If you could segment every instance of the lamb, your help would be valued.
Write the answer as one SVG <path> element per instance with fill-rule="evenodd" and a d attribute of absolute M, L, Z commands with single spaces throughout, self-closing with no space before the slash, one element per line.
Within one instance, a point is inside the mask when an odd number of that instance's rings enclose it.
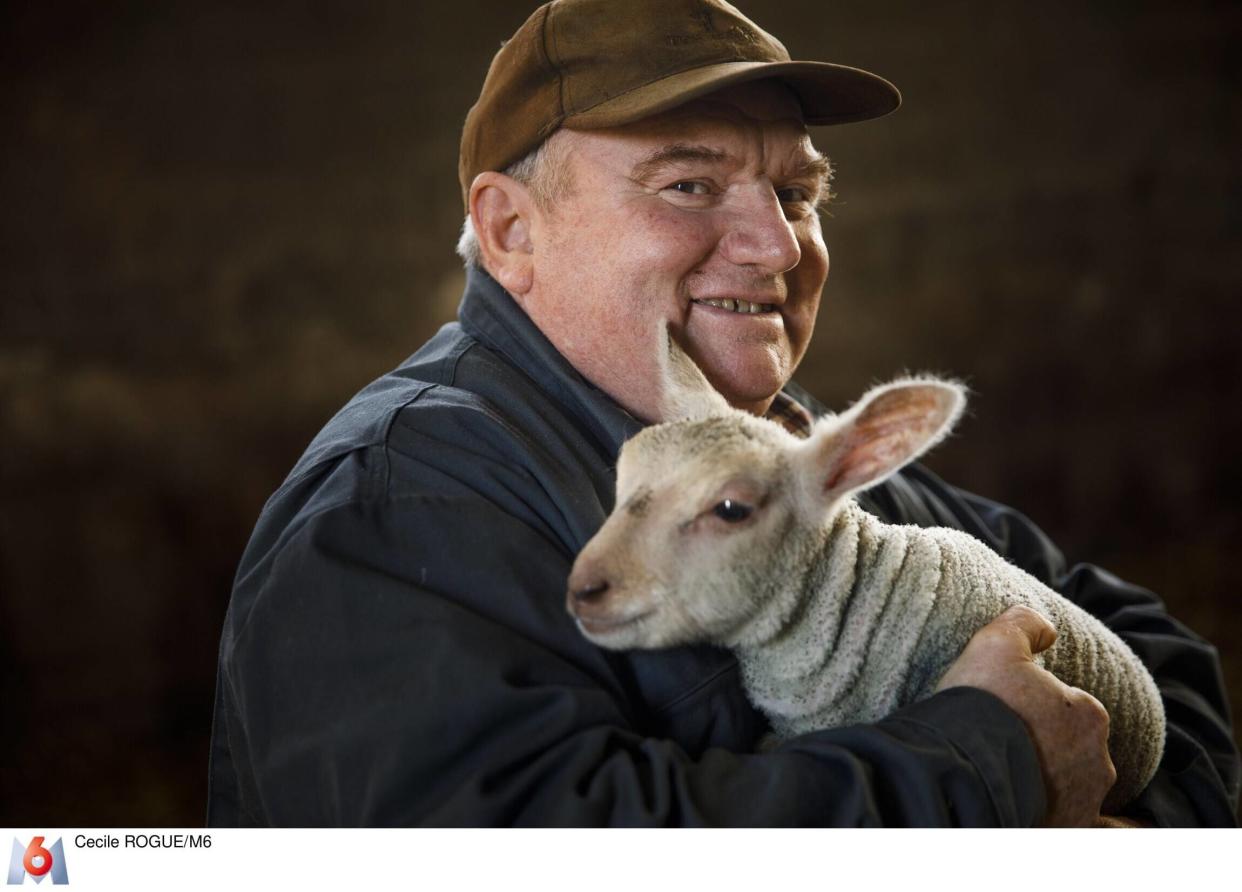
<path fill-rule="evenodd" d="M 1160 762 L 1165 736 L 1164 710 L 1154 680 L 1130 649 L 1103 624 L 972 537 L 957 530 L 885 524 L 861 508 L 852 496 L 886 478 L 944 438 L 966 404 L 963 387 L 933 378 L 910 378 L 872 389 L 845 414 L 818 419 L 808 439 L 802 441 L 773 422 L 731 408 L 669 336 L 661 361 L 667 422 L 646 428 L 624 445 L 618 461 L 616 508 L 578 556 L 570 578 L 566 605 L 587 638 L 606 649 L 655 648 L 698 642 L 719 644 L 735 651 L 748 695 L 782 739 L 825 727 L 878 720 L 896 708 L 928 696 L 975 631 L 1013 604 L 1027 604 L 1051 621 L 1059 633 L 1056 645 L 1036 658 L 1060 679 L 1095 695 L 1110 714 L 1109 748 L 1119 777 L 1103 805 L 1112 814 L 1143 790 Z"/>

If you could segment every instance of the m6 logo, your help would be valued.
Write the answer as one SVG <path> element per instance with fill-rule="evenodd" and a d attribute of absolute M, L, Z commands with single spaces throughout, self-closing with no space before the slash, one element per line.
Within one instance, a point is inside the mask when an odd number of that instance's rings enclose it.
<path fill-rule="evenodd" d="M 63 840 L 58 840 L 48 848 L 43 845 L 45 837 L 36 835 L 24 849 L 18 840 L 14 839 L 7 881 L 7 885 L 21 885 L 28 874 L 37 883 L 41 883 L 46 876 L 50 875 L 52 885 L 68 884 L 68 880 L 63 849 Z"/>

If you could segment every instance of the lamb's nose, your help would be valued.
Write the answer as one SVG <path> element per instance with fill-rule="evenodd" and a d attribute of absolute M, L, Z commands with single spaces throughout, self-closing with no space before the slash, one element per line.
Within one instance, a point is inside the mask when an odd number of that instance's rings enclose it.
<path fill-rule="evenodd" d="M 609 588 L 608 580 L 600 580 L 592 581 L 585 585 L 571 591 L 571 597 L 577 604 L 589 604 L 598 602 Z"/>

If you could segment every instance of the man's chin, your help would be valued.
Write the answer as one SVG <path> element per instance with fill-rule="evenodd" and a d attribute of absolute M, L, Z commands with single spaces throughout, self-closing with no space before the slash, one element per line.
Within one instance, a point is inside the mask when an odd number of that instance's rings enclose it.
<path fill-rule="evenodd" d="M 748 342 L 729 341 L 724 339 L 695 339 L 689 345 L 691 354 L 711 384 L 734 407 L 762 415 L 774 397 L 788 382 L 788 345 L 764 340 Z"/>
<path fill-rule="evenodd" d="M 709 380 L 731 405 L 739 409 L 761 415 L 765 413 L 776 395 L 786 382 L 785 377 L 769 364 L 741 368 L 729 367 L 720 370 L 710 368 L 704 370 Z"/>

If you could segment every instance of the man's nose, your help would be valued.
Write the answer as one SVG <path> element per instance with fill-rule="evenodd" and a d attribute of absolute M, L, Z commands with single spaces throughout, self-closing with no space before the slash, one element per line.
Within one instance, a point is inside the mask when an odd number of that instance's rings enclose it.
<path fill-rule="evenodd" d="M 721 243 L 721 252 L 730 262 L 740 265 L 754 266 L 773 274 L 783 273 L 797 266 L 801 257 L 801 251 L 793 228 L 775 192 L 770 188 L 758 187 L 749 193 L 733 207 L 729 227 Z"/>

